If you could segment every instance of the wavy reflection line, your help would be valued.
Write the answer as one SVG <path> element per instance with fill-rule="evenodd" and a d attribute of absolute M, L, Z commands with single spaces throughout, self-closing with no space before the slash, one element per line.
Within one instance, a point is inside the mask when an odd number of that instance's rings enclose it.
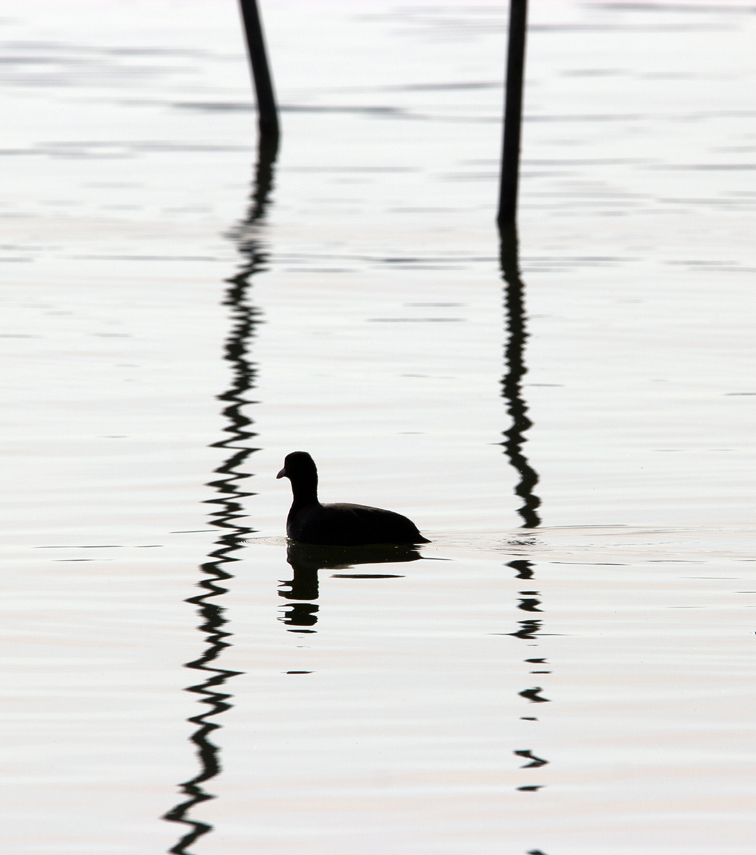
<path fill-rule="evenodd" d="M 242 470 L 247 458 L 257 450 L 250 442 L 257 434 L 251 429 L 252 421 L 242 410 L 252 402 L 246 397 L 256 380 L 256 367 L 249 357 L 249 343 L 254 336 L 258 313 L 248 300 L 249 280 L 254 273 L 265 268 L 267 258 L 253 227 L 264 215 L 273 180 L 274 147 L 261 145 L 249 207 L 246 216 L 231 234 L 244 260 L 239 272 L 229 280 L 223 304 L 230 307 L 231 329 L 225 344 L 224 357 L 232 369 L 232 385 L 217 398 L 225 404 L 222 413 L 226 420 L 225 437 L 211 446 L 229 451 L 227 459 L 214 471 L 222 477 L 208 483 L 218 494 L 206 502 L 215 508 L 210 513 L 210 524 L 222 530 L 206 562 L 199 567 L 203 576 L 198 584 L 203 592 L 185 601 L 197 606 L 202 620 L 198 627 L 206 646 L 201 656 L 184 664 L 187 669 L 202 672 L 203 682 L 185 688 L 204 706 L 203 711 L 187 720 L 197 727 L 190 739 L 196 749 L 200 768 L 198 774 L 180 785 L 180 792 L 187 797 L 163 816 L 165 820 L 183 824 L 188 830 L 169 851 L 173 855 L 191 855 L 188 847 L 214 829 L 211 824 L 192 818 L 190 813 L 197 805 L 217 797 L 205 789 L 205 784 L 221 772 L 220 747 L 210 738 L 221 725 L 216 718 L 232 707 L 231 694 L 224 689 L 226 682 L 243 672 L 221 668 L 216 662 L 225 648 L 232 646 L 223 607 L 215 600 L 229 591 L 222 583 L 234 578 L 227 568 L 240 559 L 234 554 L 244 548 L 244 538 L 256 530 L 240 521 L 246 517 L 242 500 L 254 494 L 241 489 L 243 482 L 252 475 Z"/>
<path fill-rule="evenodd" d="M 500 228 L 500 266 L 502 277 L 506 285 L 505 293 L 508 340 L 505 352 L 506 370 L 501 382 L 503 396 L 507 403 L 507 410 L 512 419 L 512 427 L 503 433 L 505 440 L 501 443 L 512 467 L 519 473 L 520 480 L 514 490 L 525 502 L 518 510 L 523 521 L 522 528 L 534 528 L 540 525 L 541 520 L 536 510 L 542 502 L 533 491 L 539 479 L 535 470 L 529 463 L 522 450 L 525 442 L 525 433 L 533 425 L 527 415 L 528 409 L 521 393 L 522 378 L 527 372 L 524 360 L 524 347 L 528 336 L 524 308 L 524 286 L 519 272 L 518 238 L 515 224 Z"/>

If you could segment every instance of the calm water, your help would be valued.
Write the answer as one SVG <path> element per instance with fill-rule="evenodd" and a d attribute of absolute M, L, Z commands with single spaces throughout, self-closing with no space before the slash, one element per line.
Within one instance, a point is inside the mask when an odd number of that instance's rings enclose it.
<path fill-rule="evenodd" d="M 756 608 L 754 299 L 756 182 L 756 17 L 748 4 L 534 2 L 530 21 L 519 244 L 501 246 L 494 230 L 507 4 L 264 1 L 262 8 L 282 113 L 283 143 L 276 163 L 259 161 L 244 45 L 234 3 L 31 0 L 6 4 L 0 22 L 3 133 L 1 217 L 4 498 L 2 627 L 3 854 L 132 853 L 319 855 L 749 855 L 756 851 L 754 739 Z M 322 498 L 386 506 L 410 515 L 433 542 L 418 552 L 296 550 L 283 537 L 289 485 L 274 478 L 287 451 L 309 449 L 321 468 Z"/>

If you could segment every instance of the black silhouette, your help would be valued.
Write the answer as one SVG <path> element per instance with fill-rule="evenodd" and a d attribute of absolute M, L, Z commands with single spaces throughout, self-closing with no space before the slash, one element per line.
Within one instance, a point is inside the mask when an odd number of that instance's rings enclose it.
<path fill-rule="evenodd" d="M 374 544 L 411 544 L 431 542 L 420 534 L 416 526 L 408 518 L 388 510 L 352 504 L 322 504 L 318 501 L 317 492 L 318 479 L 316 465 L 309 453 L 300 451 L 288 454 L 277 478 L 287 477 L 292 482 L 293 502 L 287 518 L 287 535 L 293 540 L 301 543 L 336 546 L 352 546 Z"/>

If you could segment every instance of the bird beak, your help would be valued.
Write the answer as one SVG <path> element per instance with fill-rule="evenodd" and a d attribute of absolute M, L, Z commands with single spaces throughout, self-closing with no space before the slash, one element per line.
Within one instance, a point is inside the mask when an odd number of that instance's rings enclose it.
<path fill-rule="evenodd" d="M 277 479 L 281 479 L 287 475 L 285 467 L 284 466 L 278 473 L 276 477 Z"/>

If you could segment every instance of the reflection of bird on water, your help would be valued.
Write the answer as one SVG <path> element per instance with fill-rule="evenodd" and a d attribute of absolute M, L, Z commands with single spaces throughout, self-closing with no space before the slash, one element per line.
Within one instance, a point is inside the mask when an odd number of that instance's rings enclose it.
<path fill-rule="evenodd" d="M 289 543 L 287 550 L 287 560 L 293 570 L 293 579 L 282 581 L 283 586 L 278 592 L 280 596 L 288 600 L 317 600 L 319 595 L 318 572 L 320 568 L 346 570 L 361 564 L 379 564 L 409 562 L 420 559 L 421 555 L 415 546 L 386 544 L 359 546 L 328 546 L 297 543 Z M 317 623 L 318 606 L 312 602 L 297 602 L 288 605 L 282 621 L 289 626 L 312 627 Z M 341 578 L 364 579 L 383 579 L 398 578 L 398 574 L 339 573 L 333 575 Z M 315 630 L 299 629 L 294 632 L 311 632 Z"/>
<path fill-rule="evenodd" d="M 288 586 L 288 590 L 279 590 L 279 595 L 287 599 L 298 600 L 312 600 L 318 598 L 318 570 L 325 569 L 345 570 L 361 564 L 376 564 L 409 562 L 422 558 L 419 552 L 414 546 L 402 545 L 382 545 L 349 547 L 313 545 L 298 543 L 289 543 L 287 550 L 287 561 L 293 569 L 293 579 L 281 583 Z M 342 577 L 348 576 L 356 578 L 393 578 L 396 574 L 338 574 Z"/>
<path fill-rule="evenodd" d="M 329 546 L 298 543 L 289 543 L 287 550 L 287 561 L 294 568 L 295 574 L 299 570 L 316 571 L 321 568 L 332 569 L 346 569 L 361 564 L 376 564 L 410 562 L 421 558 L 419 551 L 413 545 L 401 545 L 383 544 L 356 546 Z"/>
<path fill-rule="evenodd" d="M 317 497 L 318 476 L 314 461 L 308 453 L 299 451 L 287 455 L 277 478 L 288 477 L 292 483 L 293 502 L 287 518 L 287 534 L 291 539 L 300 543 L 336 546 L 352 546 L 372 544 L 412 544 L 429 542 L 409 519 L 399 514 L 382 509 L 353 504 L 321 504 Z"/>

